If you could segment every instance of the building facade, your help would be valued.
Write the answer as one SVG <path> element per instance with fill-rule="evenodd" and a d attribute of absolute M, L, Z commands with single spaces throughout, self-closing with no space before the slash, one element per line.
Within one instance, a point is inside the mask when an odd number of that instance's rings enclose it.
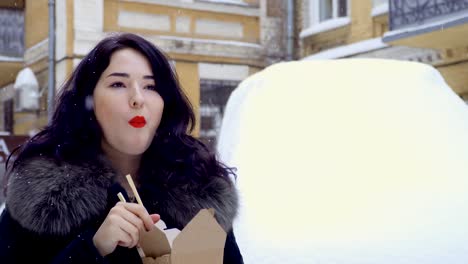
<path fill-rule="evenodd" d="M 98 41 L 114 32 L 130 32 L 140 34 L 154 43 L 169 55 L 179 76 L 181 83 L 194 107 L 198 121 L 194 134 L 201 137 L 206 143 L 213 145 L 228 96 L 240 81 L 270 64 L 285 59 L 285 50 L 284 1 L 247 0 L 94 0 L 55 0 L 55 89 L 58 91 L 73 69 Z M 4 7 L 11 13 L 20 12 L 24 22 L 24 47 L 10 52 L 15 60 L 7 62 L 11 73 L 8 77 L 0 76 L 0 90 L 3 102 L 1 111 L 3 123 L 0 123 L 0 130 L 6 130 L 14 134 L 28 134 L 44 126 L 47 121 L 48 45 L 48 0 L 25 0 L 23 1 L 10 1 L 10 6 Z M 33 70 L 39 86 L 38 91 L 39 109 L 22 109 L 20 100 L 15 100 L 14 81 L 19 71 L 27 66 Z M 0 56 L 0 72 L 5 68 Z M 13 3 L 22 3 L 15 7 Z"/>
<path fill-rule="evenodd" d="M 16 77 L 16 75 L 21 69 L 23 64 L 24 42 L 24 1 L 1 1 L 0 6 L 0 87 L 4 88 L 0 90 L 0 113 L 6 113 L 0 116 L 0 131 L 5 130 L 11 131 L 13 128 L 13 112 L 14 106 L 13 102 L 14 94 L 13 83 Z"/>
<path fill-rule="evenodd" d="M 183 85 L 196 111 L 198 122 L 195 133 L 208 143 L 213 144 L 220 124 L 227 98 L 241 80 L 271 64 L 288 58 L 288 40 L 292 41 L 293 59 L 331 59 L 356 57 L 385 58 L 423 62 L 434 66 L 441 72 L 450 86 L 464 99 L 468 101 L 468 41 L 465 37 L 468 30 L 467 21 L 468 0 L 287 0 L 80 0 L 55 0 L 55 87 L 57 91 L 81 59 L 99 40 L 113 32 L 131 32 L 141 34 L 163 49 L 171 58 Z M 0 130 L 17 135 L 33 134 L 47 123 L 48 59 L 48 0 L 5 0 L 0 3 Z M 26 92 L 14 87 L 19 72 L 25 68 L 30 68 L 38 85 L 37 91 L 31 94 L 38 102 L 36 107 L 26 107 L 21 98 Z M 288 2 L 293 3 L 294 17 L 293 25 L 287 24 Z M 292 34 L 288 34 L 288 25 L 292 28 Z"/>
<path fill-rule="evenodd" d="M 466 100 L 468 96 L 468 41 L 466 37 L 468 33 L 468 1 L 462 0 L 298 0 L 296 16 L 299 38 L 298 49 L 296 55 L 298 59 L 312 60 L 318 59 L 357 58 L 383 58 L 414 61 L 430 64 L 439 70 L 447 82 L 458 95 Z"/>

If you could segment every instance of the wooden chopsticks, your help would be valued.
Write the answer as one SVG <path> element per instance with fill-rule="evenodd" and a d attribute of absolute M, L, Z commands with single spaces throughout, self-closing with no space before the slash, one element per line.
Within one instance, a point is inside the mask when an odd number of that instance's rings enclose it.
<path fill-rule="evenodd" d="M 138 204 L 142 205 L 143 207 L 143 204 L 138 192 L 132 178 L 130 174 L 128 174 L 127 173 L 126 178 L 133 193 L 133 194 L 137 200 Z M 125 198 L 124 197 L 120 191 L 117 195 L 120 201 L 125 202 L 126 202 Z"/>

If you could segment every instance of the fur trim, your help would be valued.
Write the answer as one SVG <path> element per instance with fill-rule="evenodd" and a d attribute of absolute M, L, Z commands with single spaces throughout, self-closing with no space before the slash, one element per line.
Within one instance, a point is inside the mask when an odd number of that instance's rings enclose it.
<path fill-rule="evenodd" d="M 24 162 L 12 172 L 9 182 L 6 204 L 8 210 L 14 219 L 18 221 L 20 225 L 39 234 L 64 235 L 68 234 L 88 221 L 102 214 L 106 207 L 107 195 L 107 188 L 113 183 L 112 179 L 115 175 L 111 170 L 91 164 L 73 165 L 67 163 L 57 164 L 54 160 L 43 158 L 35 158 Z"/>
<path fill-rule="evenodd" d="M 237 192 L 234 185 L 225 180 L 218 178 L 212 178 L 212 181 L 206 185 L 188 184 L 162 191 L 164 197 L 160 203 L 160 209 L 166 213 L 177 223 L 183 227 L 202 209 L 207 208 L 213 208 L 215 211 L 215 217 L 223 229 L 228 233 L 232 228 L 233 220 L 236 216 L 238 208 L 238 199 Z"/>
<path fill-rule="evenodd" d="M 88 222 L 95 220 L 106 212 L 108 188 L 116 182 L 118 176 L 105 159 L 78 165 L 71 164 L 64 162 L 58 164 L 51 159 L 41 157 L 25 161 L 12 172 L 10 177 L 7 196 L 6 206 L 12 217 L 22 226 L 39 234 L 66 235 Z M 158 205 L 159 210 L 163 211 L 180 226 L 184 227 L 202 208 L 215 208 L 215 216 L 219 223 L 226 231 L 230 231 L 238 208 L 238 199 L 236 190 L 233 184 L 221 179 L 213 177 L 209 183 L 202 185 L 193 183 L 162 190 L 157 196 L 161 201 L 154 200 L 156 195 L 148 194 L 152 197 L 146 197 Z"/>

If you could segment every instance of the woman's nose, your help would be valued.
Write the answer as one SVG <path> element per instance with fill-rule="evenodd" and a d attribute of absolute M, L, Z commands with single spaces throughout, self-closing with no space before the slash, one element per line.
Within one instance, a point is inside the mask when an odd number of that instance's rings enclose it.
<path fill-rule="evenodd" d="M 131 108 L 140 108 L 143 106 L 144 102 L 144 97 L 142 92 L 142 88 L 137 84 L 136 83 L 132 86 L 131 90 L 132 90 L 130 97 L 129 103 Z"/>

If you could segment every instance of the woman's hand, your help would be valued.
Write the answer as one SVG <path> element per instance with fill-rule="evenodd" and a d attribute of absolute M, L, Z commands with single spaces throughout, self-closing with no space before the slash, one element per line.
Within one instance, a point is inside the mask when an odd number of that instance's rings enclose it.
<path fill-rule="evenodd" d="M 112 208 L 102 224 L 97 231 L 93 238 L 93 242 L 101 255 L 105 256 L 113 252 L 118 245 L 121 246 L 131 248 L 136 246 L 139 242 L 140 232 L 145 231 L 143 230 L 149 231 L 153 229 L 155 224 L 160 218 L 158 214 L 149 215 L 145 208 L 139 204 L 119 202 Z"/>

